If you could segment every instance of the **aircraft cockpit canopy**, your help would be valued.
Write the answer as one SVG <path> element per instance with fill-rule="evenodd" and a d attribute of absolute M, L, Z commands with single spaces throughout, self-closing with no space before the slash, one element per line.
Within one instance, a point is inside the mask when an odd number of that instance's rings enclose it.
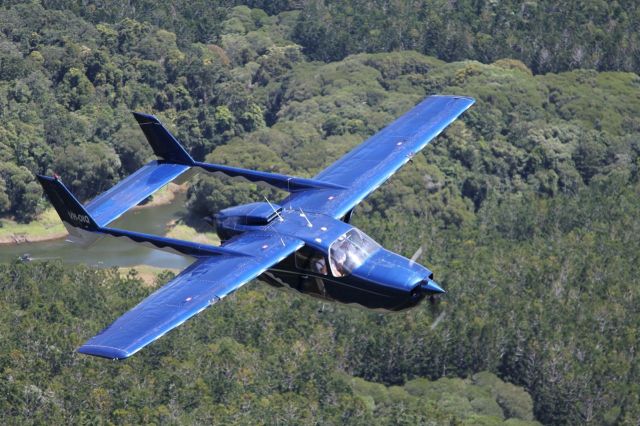
<path fill-rule="evenodd" d="M 329 248 L 329 261 L 332 273 L 336 277 L 341 277 L 349 275 L 352 271 L 364 263 L 364 261 L 380 248 L 380 245 L 360 230 L 353 228 L 334 241 Z"/>

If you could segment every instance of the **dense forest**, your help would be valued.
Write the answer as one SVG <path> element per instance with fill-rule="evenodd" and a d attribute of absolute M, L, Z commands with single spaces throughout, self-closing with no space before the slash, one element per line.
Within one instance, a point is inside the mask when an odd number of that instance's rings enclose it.
<path fill-rule="evenodd" d="M 463 0 L 352 0 L 336 2 L 321 0 L 255 0 L 251 1 L 225 0 L 216 2 L 180 0 L 162 3 L 148 0 L 135 1 L 110 0 L 89 4 L 64 0 L 42 0 L 46 8 L 70 11 L 95 24 L 103 22 L 115 23 L 127 18 L 149 23 L 175 33 L 181 46 L 194 42 L 219 44 L 228 33 L 229 23 L 234 17 L 232 6 L 243 5 L 262 10 L 271 15 L 294 10 L 299 12 L 291 23 L 290 39 L 301 46 L 310 59 L 336 62 L 353 53 L 413 50 L 449 61 L 471 59 L 488 62 L 507 57 L 521 60 L 536 73 L 556 72 L 577 68 L 634 71 L 640 71 L 640 6 L 636 1 L 622 0 L 607 2 L 598 0 L 557 2 L 548 0 L 529 1 Z"/>
<path fill-rule="evenodd" d="M 103 326 L 105 318 L 113 317 L 113 312 L 126 310 L 151 291 L 134 273 L 121 277 L 116 270 L 64 269 L 60 263 L 0 265 L 0 334 L 2 379 L 0 383 L 0 420 L 4 424 L 22 423 L 81 424 L 194 424 L 427 424 L 533 425 L 532 397 L 520 387 L 504 382 L 489 372 L 479 372 L 466 379 L 444 378 L 434 381 L 418 378 L 395 385 L 386 386 L 351 377 L 347 374 L 365 353 L 357 354 L 363 347 L 351 340 L 354 323 L 352 308 L 335 306 L 320 314 L 318 302 L 295 295 L 268 289 L 257 283 L 248 286 L 241 294 L 232 296 L 220 309 L 211 309 L 125 362 L 114 362 L 76 354 L 72 351 L 91 333 Z M 364 316 L 358 323 L 362 326 L 371 319 Z"/>
<path fill-rule="evenodd" d="M 74 348 L 151 291 L 137 276 L 47 263 L 0 265 L 1 410 L 5 420 L 136 423 L 212 422 L 393 423 L 523 424 L 534 419 L 546 424 L 637 424 L 640 420 L 640 372 L 637 361 L 640 282 L 640 179 L 640 78 L 638 74 L 638 6 L 632 2 L 498 2 L 297 2 L 222 2 L 213 8 L 205 2 L 137 3 L 132 8 L 113 0 L 86 7 L 75 2 L 53 1 L 7 4 L 0 10 L 0 214 L 22 222 L 34 221 L 47 205 L 34 174 L 55 172 L 84 201 L 103 191 L 153 157 L 129 111 L 153 112 L 168 125 L 197 159 L 310 177 L 431 93 L 473 95 L 479 102 L 356 210 L 353 222 L 387 247 L 409 257 L 422 246 L 421 262 L 433 269 L 449 294 L 439 303 L 392 316 L 324 303 L 251 285 L 124 363 L 110 363 L 73 354 Z M 199 175 L 189 189 L 188 209 L 195 219 L 229 205 L 282 195 L 245 182 Z"/>

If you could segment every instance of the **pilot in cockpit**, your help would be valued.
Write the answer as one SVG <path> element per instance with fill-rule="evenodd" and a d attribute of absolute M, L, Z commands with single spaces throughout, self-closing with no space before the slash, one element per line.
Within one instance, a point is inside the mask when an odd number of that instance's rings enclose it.
<path fill-rule="evenodd" d="M 377 243 L 360 231 L 354 228 L 338 238 L 329 248 L 329 257 L 331 269 L 335 277 L 340 277 L 345 276 L 350 274 L 352 270 L 358 267 L 374 252 L 380 248 Z"/>
<path fill-rule="evenodd" d="M 344 276 L 348 273 L 346 268 L 347 256 L 348 251 L 349 247 L 348 241 L 346 239 L 337 243 L 332 251 L 332 260 L 334 264 L 335 268 L 334 274 L 338 277 Z"/>

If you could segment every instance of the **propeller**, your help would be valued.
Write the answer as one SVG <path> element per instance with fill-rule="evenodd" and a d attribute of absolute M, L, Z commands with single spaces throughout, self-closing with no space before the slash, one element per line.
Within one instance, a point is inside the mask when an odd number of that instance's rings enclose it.
<path fill-rule="evenodd" d="M 441 288 L 440 285 L 431 279 L 426 279 L 420 286 L 423 292 L 427 293 L 430 309 L 434 315 L 441 309 L 440 303 L 441 295 L 447 292 Z M 423 254 L 423 247 L 419 246 L 410 259 L 410 264 L 412 267 Z M 444 317 L 446 311 L 441 311 L 438 316 L 433 322 L 431 327 L 434 328 Z"/>

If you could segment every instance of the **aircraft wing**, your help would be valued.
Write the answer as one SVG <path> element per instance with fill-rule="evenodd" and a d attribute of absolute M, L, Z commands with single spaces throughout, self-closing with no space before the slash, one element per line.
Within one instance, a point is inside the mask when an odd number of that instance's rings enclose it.
<path fill-rule="evenodd" d="M 127 358 L 193 316 L 220 300 L 286 257 L 302 246 L 303 242 L 296 239 L 255 232 L 244 234 L 230 240 L 224 247 L 239 253 L 247 253 L 243 256 L 223 254 L 209 257 L 201 257 L 164 286 L 152 294 L 78 349 L 82 353 L 113 359 Z"/>
<path fill-rule="evenodd" d="M 296 209 L 300 208 L 330 215 L 336 218 L 341 218 L 390 177 L 476 101 L 472 98 L 457 96 L 430 96 L 381 131 L 370 138 L 317 175 L 314 180 L 347 187 L 346 189 L 309 190 L 293 194 L 281 203 Z"/>

